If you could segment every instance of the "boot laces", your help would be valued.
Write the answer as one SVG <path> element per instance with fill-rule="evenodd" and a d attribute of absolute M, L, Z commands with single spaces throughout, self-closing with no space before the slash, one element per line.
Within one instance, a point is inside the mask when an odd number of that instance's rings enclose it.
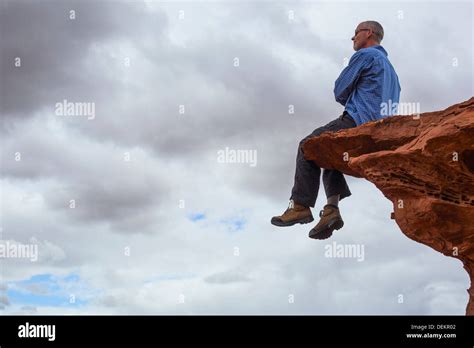
<path fill-rule="evenodd" d="M 289 201 L 288 209 L 294 209 L 294 201 L 292 200 Z"/>

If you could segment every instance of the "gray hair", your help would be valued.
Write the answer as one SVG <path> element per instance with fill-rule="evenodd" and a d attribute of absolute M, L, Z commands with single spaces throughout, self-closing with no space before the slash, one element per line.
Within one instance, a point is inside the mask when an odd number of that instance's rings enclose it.
<path fill-rule="evenodd" d="M 382 25 L 376 21 L 366 21 L 362 23 L 365 26 L 369 29 L 371 29 L 375 37 L 375 40 L 380 43 L 382 40 L 384 36 L 384 31 Z"/>

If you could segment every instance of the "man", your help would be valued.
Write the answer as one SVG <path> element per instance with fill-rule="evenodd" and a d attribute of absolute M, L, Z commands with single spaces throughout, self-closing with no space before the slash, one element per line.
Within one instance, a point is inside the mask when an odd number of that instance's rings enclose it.
<path fill-rule="evenodd" d="M 309 138 L 317 136 L 326 131 L 334 132 L 343 129 L 355 127 L 367 122 L 376 120 L 392 115 L 397 111 L 392 108 L 388 114 L 381 114 L 382 105 L 392 105 L 399 102 L 400 88 L 398 77 L 387 56 L 387 52 L 380 44 L 384 35 L 383 27 L 376 21 L 365 21 L 358 25 L 352 38 L 355 52 L 351 58 L 348 65 L 341 73 L 335 83 L 334 93 L 336 101 L 345 106 L 344 114 L 322 127 L 316 129 L 299 143 L 297 156 L 295 177 L 289 207 L 282 215 L 273 217 L 271 223 L 277 226 L 289 226 L 299 223 L 308 223 L 314 221 L 310 207 L 314 207 L 319 188 L 321 169 L 312 161 L 305 160 L 302 148 L 303 143 Z M 335 229 L 341 229 L 344 223 L 338 209 L 338 202 L 351 194 L 346 182 L 342 173 L 336 170 L 323 170 L 323 181 L 327 202 L 320 214 L 320 222 L 309 232 L 309 237 L 315 239 L 325 239 L 330 237 Z"/>

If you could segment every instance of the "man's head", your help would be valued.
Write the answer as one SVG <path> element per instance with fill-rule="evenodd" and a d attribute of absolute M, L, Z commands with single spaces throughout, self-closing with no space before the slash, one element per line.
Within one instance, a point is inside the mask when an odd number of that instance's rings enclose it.
<path fill-rule="evenodd" d="M 352 37 L 354 50 L 357 51 L 362 48 L 366 48 L 372 46 L 380 44 L 382 40 L 384 35 L 384 31 L 382 26 L 378 22 L 374 21 L 365 21 L 358 25 L 355 31 L 355 35 Z"/>

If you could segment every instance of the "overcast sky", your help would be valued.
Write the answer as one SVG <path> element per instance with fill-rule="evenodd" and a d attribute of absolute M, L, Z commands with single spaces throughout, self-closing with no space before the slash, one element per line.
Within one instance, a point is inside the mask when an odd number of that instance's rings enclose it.
<path fill-rule="evenodd" d="M 346 225 L 325 242 L 308 239 L 310 224 L 281 229 L 270 224 L 271 217 L 285 211 L 291 190 L 297 144 L 304 136 L 343 113 L 332 93 L 334 82 L 353 52 L 351 38 L 359 21 L 378 20 L 385 28 L 384 46 L 401 82 L 401 102 L 419 102 L 422 112 L 443 109 L 473 96 L 472 2 L 363 2 L 203 1 L 190 2 L 133 1 L 0 1 L 1 95 L 1 238 L 4 242 L 38 246 L 38 261 L 9 257 L 0 260 L 0 307 L 4 313 L 257 314 L 464 314 L 468 298 L 469 279 L 459 260 L 447 257 L 406 237 L 391 218 L 392 204 L 368 181 L 347 177 L 353 195 L 339 204 Z M 364 258 L 330 258 L 325 253 L 332 244 L 363 246 Z M 226 149 L 256 152 L 256 163 L 220 163 L 218 153 Z M 93 105 L 95 114 L 59 115 L 57 103 L 65 101 Z M 313 214 L 316 218 L 326 199 L 322 187 Z"/>

